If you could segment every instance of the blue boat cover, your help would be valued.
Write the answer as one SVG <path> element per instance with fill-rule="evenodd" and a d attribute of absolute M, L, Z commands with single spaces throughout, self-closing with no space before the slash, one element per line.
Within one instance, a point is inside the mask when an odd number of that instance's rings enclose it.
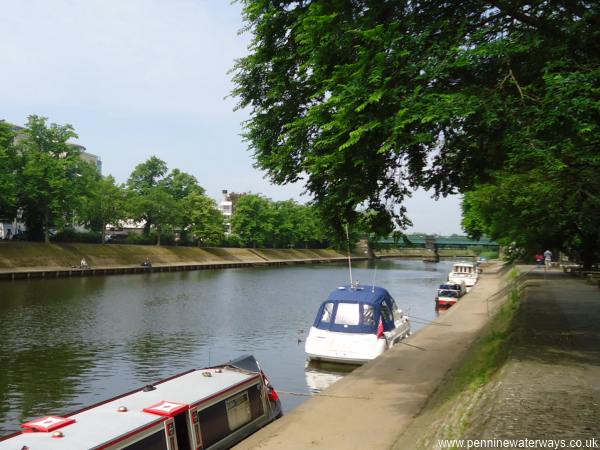
<path fill-rule="evenodd" d="M 395 302 L 387 290 L 377 286 L 355 286 L 345 285 L 332 292 L 319 308 L 314 324 L 316 328 L 332 331 L 350 333 L 361 333 L 376 334 L 381 320 L 384 331 L 389 331 L 395 328 L 393 314 Z M 339 304 L 358 304 L 358 316 L 355 323 L 345 323 L 338 314 Z"/>

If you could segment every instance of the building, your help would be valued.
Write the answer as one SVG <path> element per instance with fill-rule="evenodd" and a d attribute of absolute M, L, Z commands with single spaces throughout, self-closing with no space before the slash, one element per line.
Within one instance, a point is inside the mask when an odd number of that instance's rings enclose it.
<path fill-rule="evenodd" d="M 227 190 L 222 190 L 223 199 L 218 205 L 218 207 L 222 214 L 223 214 L 226 227 L 226 233 L 229 234 L 231 233 L 231 221 L 233 213 L 233 203 L 230 198 Z"/>

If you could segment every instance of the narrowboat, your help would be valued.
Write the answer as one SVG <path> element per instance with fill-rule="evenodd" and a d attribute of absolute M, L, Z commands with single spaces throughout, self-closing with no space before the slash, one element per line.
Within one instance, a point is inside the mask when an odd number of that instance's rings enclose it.
<path fill-rule="evenodd" d="M 229 448 L 260 428 L 281 416 L 281 405 L 278 396 L 253 356 L 248 355 L 218 366 L 202 369 L 194 369 L 150 385 L 63 416 L 48 416 L 32 420 L 22 425 L 22 431 L 0 439 L 0 450 L 82 450 L 86 449 L 127 450 L 208 450 Z"/>
<path fill-rule="evenodd" d="M 340 287 L 329 295 L 319 308 L 316 317 L 305 342 L 305 351 L 310 361 L 324 361 L 360 365 L 377 357 L 410 334 L 410 322 L 407 316 L 400 310 L 387 290 L 381 287 L 352 284 Z"/>
<path fill-rule="evenodd" d="M 468 262 L 461 262 L 453 264 L 452 270 L 448 276 L 448 283 L 457 283 L 459 284 L 464 283 L 468 291 L 471 287 L 475 285 L 478 280 L 479 275 L 479 271 L 476 264 Z"/>

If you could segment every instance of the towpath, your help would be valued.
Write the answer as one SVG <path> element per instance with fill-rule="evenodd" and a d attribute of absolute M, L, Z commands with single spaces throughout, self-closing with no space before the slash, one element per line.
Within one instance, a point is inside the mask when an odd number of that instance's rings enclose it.
<path fill-rule="evenodd" d="M 546 439 L 563 440 L 566 445 L 559 448 L 600 448 L 600 291 L 597 286 L 588 284 L 581 279 L 570 276 L 556 270 L 546 271 L 523 266 L 529 278 L 518 315 L 510 357 L 496 377 L 483 389 L 475 406 L 471 424 L 465 434 L 464 439 Z M 570 445 L 575 444 L 580 440 L 581 446 Z"/>
<path fill-rule="evenodd" d="M 486 270 L 475 288 L 438 320 L 438 324 L 426 327 L 408 339 L 407 343 L 413 346 L 399 345 L 390 350 L 374 361 L 365 365 L 283 417 L 239 444 L 237 449 L 390 449 L 403 431 L 424 406 L 427 400 L 441 383 L 449 370 L 457 365 L 487 322 L 491 314 L 505 299 L 506 274 L 497 266 Z"/>

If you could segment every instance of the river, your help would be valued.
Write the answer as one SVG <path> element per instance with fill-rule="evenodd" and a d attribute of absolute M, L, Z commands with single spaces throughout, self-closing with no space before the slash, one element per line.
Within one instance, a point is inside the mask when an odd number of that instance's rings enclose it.
<path fill-rule="evenodd" d="M 282 267 L 270 267 L 44 280 L 0 282 L 0 435 L 17 430 L 20 423 L 47 414 L 62 414 L 189 369 L 227 361 L 245 353 L 254 354 L 275 387 L 280 389 L 284 412 L 292 409 L 321 387 L 313 384 L 334 380 L 338 375 L 305 370 L 304 338 L 313 321 L 318 306 L 333 289 L 349 281 L 348 267 L 344 263 Z M 412 316 L 431 320 L 436 317 L 434 299 L 436 286 L 445 280 L 452 261 L 443 261 L 437 264 L 424 263 L 419 260 L 384 259 L 373 263 L 356 263 L 352 269 L 354 279 L 369 285 L 373 283 L 388 289 L 399 305 Z M 413 332 L 424 326 L 414 320 Z"/>

